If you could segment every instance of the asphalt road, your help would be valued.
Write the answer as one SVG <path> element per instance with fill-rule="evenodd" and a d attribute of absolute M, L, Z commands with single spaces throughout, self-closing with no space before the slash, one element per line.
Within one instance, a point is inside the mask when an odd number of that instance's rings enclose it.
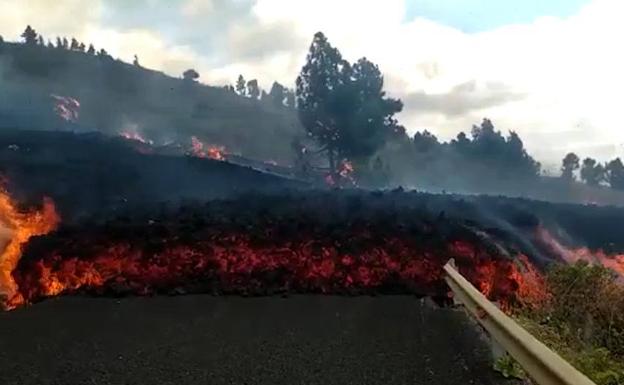
<path fill-rule="evenodd" d="M 491 370 L 490 354 L 487 343 L 473 323 L 462 311 L 436 308 L 420 299 L 408 296 L 348 297 L 326 296 L 308 296 L 244 298 L 199 295 L 191 296 L 116 299 L 68 297 L 50 300 L 28 307 L 0 314 L 0 382 L 5 385 L 56 384 L 61 385 L 84 384 L 324 384 L 434 384 L 438 385 L 505 384 L 504 378 Z"/>

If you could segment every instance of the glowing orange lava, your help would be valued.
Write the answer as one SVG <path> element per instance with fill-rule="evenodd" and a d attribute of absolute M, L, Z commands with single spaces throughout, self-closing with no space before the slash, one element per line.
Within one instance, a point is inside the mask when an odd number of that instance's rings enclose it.
<path fill-rule="evenodd" d="M 600 249 L 596 250 L 591 250 L 586 247 L 570 248 L 563 245 L 546 229 L 540 226 L 537 230 L 537 238 L 551 249 L 555 253 L 568 263 L 574 263 L 581 260 L 586 261 L 593 264 L 597 263 L 613 270 L 623 277 L 624 277 L 624 254 L 609 254 Z"/>
<path fill-rule="evenodd" d="M 365 293 L 389 290 L 396 292 L 445 297 L 448 291 L 443 279 L 442 267 L 449 257 L 455 258 L 460 272 L 489 298 L 500 302 L 503 308 L 510 308 L 509 304 L 517 303 L 519 294 L 534 290 L 534 283 L 523 276 L 527 270 L 537 272 L 526 259 L 520 267 L 517 261 L 489 254 L 481 247 L 465 241 L 456 241 L 445 247 L 421 248 L 404 234 L 396 237 L 384 236 L 381 244 L 367 234 L 358 232 L 349 235 L 349 247 L 345 249 L 319 234 L 296 234 L 295 238 L 259 240 L 223 229 L 210 227 L 207 232 L 197 236 L 189 243 L 173 233 L 161 238 L 113 240 L 109 235 L 88 229 L 82 230 L 68 238 L 69 242 L 22 261 L 13 274 L 21 295 L 19 303 L 30 303 L 52 296 L 82 292 L 97 294 L 146 294 L 196 291 L 255 295 L 279 292 L 320 293 Z"/>
<path fill-rule="evenodd" d="M 49 199 L 45 198 L 43 202 L 43 207 L 40 211 L 20 212 L 8 194 L 4 189 L 0 189 L 0 307 L 9 309 L 23 303 L 23 299 L 12 276 L 12 272 L 17 265 L 21 255 L 23 245 L 33 236 L 45 234 L 55 229 L 59 221 L 53 202 Z"/>
<path fill-rule="evenodd" d="M 225 147 L 221 146 L 207 145 L 199 140 L 197 137 L 193 136 L 191 138 L 191 154 L 196 157 L 204 158 L 208 158 L 221 161 L 225 160 L 226 150 L 225 152 Z"/>

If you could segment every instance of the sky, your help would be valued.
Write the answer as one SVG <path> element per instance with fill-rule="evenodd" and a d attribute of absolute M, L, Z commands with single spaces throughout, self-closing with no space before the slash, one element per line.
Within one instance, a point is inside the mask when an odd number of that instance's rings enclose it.
<path fill-rule="evenodd" d="M 17 40 L 26 25 L 30 24 L 45 37 L 68 36 L 105 49 L 115 57 L 131 62 L 136 53 L 142 66 L 161 70 L 173 76 L 180 76 L 185 69 L 194 68 L 201 74 L 201 82 L 212 85 L 233 84 L 240 73 L 248 79 L 257 78 L 261 86 L 268 90 L 274 80 L 292 88 L 314 33 L 321 30 L 347 59 L 354 61 L 363 56 L 378 64 L 385 77 L 386 90 L 390 96 L 401 98 L 406 106 L 398 118 L 410 133 L 427 129 L 443 140 L 449 140 L 488 116 L 502 132 L 516 131 L 520 135 L 530 153 L 554 173 L 566 152 L 574 151 L 581 157 L 591 156 L 603 161 L 619 156 L 624 158 L 624 124 L 620 116 L 624 101 L 624 48 L 622 44 L 624 1 L 617 0 L 228 0 L 0 0 L 0 34 L 7 40 Z"/>

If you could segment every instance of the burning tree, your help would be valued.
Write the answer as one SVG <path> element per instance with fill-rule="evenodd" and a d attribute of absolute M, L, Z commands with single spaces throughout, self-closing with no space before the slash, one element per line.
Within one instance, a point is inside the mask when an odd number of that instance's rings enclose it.
<path fill-rule="evenodd" d="M 394 115 L 402 110 L 402 102 L 397 99 L 386 98 L 383 89 L 383 77 L 377 66 L 365 58 L 361 58 L 353 65 L 343 59 L 338 49 L 333 47 L 322 32 L 318 32 L 314 37 L 307 57 L 307 61 L 296 81 L 297 104 L 300 118 L 309 136 L 315 139 L 327 155 L 331 176 L 335 176 L 340 160 L 345 159 L 360 161 L 368 159 L 382 146 L 387 138 L 399 129 Z"/>

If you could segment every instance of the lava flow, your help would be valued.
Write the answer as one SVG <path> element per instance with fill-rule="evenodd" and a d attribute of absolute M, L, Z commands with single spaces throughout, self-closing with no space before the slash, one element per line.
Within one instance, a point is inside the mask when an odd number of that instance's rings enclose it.
<path fill-rule="evenodd" d="M 567 247 L 562 244 L 543 227 L 537 228 L 537 239 L 544 244 L 556 255 L 568 263 L 574 263 L 582 260 L 594 264 L 600 264 L 614 271 L 624 278 L 624 254 L 609 254 L 600 249 L 596 250 L 591 250 L 586 247 L 581 247 L 575 248 Z"/>
<path fill-rule="evenodd" d="M 44 198 L 43 207 L 40 211 L 21 212 L 5 190 L 1 189 L 0 194 L 0 307 L 12 308 L 22 303 L 23 299 L 11 274 L 20 259 L 23 246 L 31 237 L 48 233 L 54 229 L 59 221 L 53 202 Z"/>
<path fill-rule="evenodd" d="M 327 219 L 305 210 L 288 214 L 267 213 L 263 216 L 250 212 L 238 217 L 224 214 L 223 207 L 202 212 L 202 207 L 194 207 L 181 213 L 148 220 L 127 219 L 98 224 L 67 227 L 46 236 L 32 239 L 12 274 L 17 286 L 19 302 L 30 303 L 61 294 L 82 293 L 105 295 L 202 292 L 249 295 L 264 295 L 278 293 L 368 294 L 377 293 L 406 293 L 444 298 L 448 296 L 442 266 L 453 257 L 461 273 L 491 299 L 507 304 L 517 301 L 519 294 L 530 291 L 535 282 L 524 277 L 526 272 L 536 271 L 527 259 L 505 257 L 464 226 L 451 222 L 441 222 L 432 227 L 416 219 L 409 223 L 401 223 L 386 217 L 376 215 L 330 223 Z"/>

